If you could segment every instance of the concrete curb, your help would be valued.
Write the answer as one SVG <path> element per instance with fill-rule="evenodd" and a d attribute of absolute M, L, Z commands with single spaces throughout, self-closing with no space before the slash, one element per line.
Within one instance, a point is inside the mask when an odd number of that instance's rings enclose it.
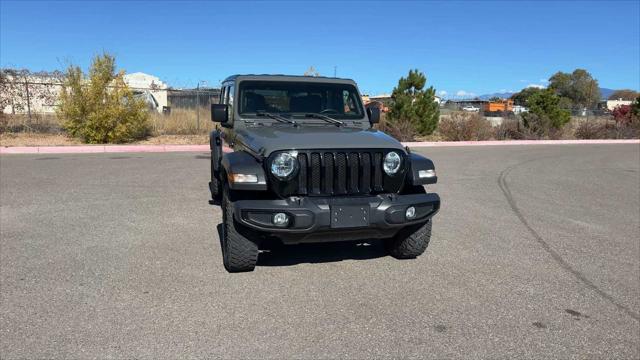
<path fill-rule="evenodd" d="M 63 154 L 67 153 L 71 154 L 90 153 L 152 153 L 175 152 L 209 152 L 209 145 L 80 145 L 78 146 L 37 146 L 0 147 L 0 154 Z M 615 140 L 518 140 L 496 141 L 472 141 L 450 142 L 404 142 L 403 145 L 415 148 L 420 147 L 458 147 L 481 146 L 502 146 L 525 145 L 567 145 L 590 144 L 640 144 L 640 139 L 617 139 Z"/>

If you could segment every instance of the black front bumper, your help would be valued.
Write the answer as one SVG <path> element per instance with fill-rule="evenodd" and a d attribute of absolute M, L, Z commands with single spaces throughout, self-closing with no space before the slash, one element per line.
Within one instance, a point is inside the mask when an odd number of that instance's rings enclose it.
<path fill-rule="evenodd" d="M 284 243 L 318 242 L 352 240 L 391 237 L 404 227 L 423 224 L 436 214 L 440 207 L 440 198 L 436 193 L 403 195 L 387 194 L 374 196 L 352 197 L 292 197 L 280 200 L 240 200 L 233 203 L 235 220 L 248 228 L 280 238 Z M 286 213 L 290 222 L 285 226 L 277 226 L 272 223 L 273 215 L 277 213 Z M 412 206 L 415 208 L 415 218 L 408 220 L 405 216 L 406 209 Z"/>

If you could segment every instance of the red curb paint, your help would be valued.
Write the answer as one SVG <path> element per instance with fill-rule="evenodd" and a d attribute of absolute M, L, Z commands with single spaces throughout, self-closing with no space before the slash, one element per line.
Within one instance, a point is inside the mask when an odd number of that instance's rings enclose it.
<path fill-rule="evenodd" d="M 78 146 L 52 146 L 30 147 L 0 147 L 0 154 L 27 154 L 44 153 L 49 154 L 62 153 L 121 153 L 125 152 L 132 153 L 189 152 L 210 152 L 209 145 L 80 145 Z M 404 142 L 403 145 L 416 148 L 421 147 L 456 147 L 481 146 L 535 145 L 608 144 L 640 144 L 640 139 L 616 139 L 614 140 L 522 140 L 500 141 L 472 141 L 450 142 Z M 222 148 L 224 152 L 232 152 L 230 148 L 226 146 Z"/>
<path fill-rule="evenodd" d="M 590 144 L 640 144 L 640 139 L 616 139 L 612 140 L 515 140 L 493 141 L 465 141 L 421 142 L 404 142 L 403 145 L 411 147 L 454 147 L 458 146 L 462 147 L 467 146 L 499 146 L 522 145 L 567 145 Z"/>

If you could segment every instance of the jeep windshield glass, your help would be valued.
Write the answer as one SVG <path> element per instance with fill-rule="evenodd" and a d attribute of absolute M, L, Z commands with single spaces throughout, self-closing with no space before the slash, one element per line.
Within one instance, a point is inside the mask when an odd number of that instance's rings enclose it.
<path fill-rule="evenodd" d="M 276 81 L 243 81 L 240 85 L 240 97 L 239 110 L 240 114 L 249 116 L 267 113 L 289 116 L 302 116 L 298 121 L 310 121 L 317 117 L 306 116 L 306 114 L 322 114 L 333 119 L 348 120 L 352 119 L 356 120 L 364 118 L 361 102 L 355 87 L 349 84 L 331 83 Z"/>

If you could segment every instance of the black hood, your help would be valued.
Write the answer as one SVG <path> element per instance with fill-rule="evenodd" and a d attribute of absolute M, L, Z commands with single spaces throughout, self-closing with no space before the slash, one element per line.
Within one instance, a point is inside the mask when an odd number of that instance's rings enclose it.
<path fill-rule="evenodd" d="M 404 150 L 403 144 L 383 132 L 373 129 L 366 129 L 351 127 L 321 126 L 301 126 L 297 127 L 277 125 L 246 128 L 237 131 L 238 140 L 255 151 L 268 155 L 274 151 L 283 150 L 326 149 L 397 149 Z"/>

